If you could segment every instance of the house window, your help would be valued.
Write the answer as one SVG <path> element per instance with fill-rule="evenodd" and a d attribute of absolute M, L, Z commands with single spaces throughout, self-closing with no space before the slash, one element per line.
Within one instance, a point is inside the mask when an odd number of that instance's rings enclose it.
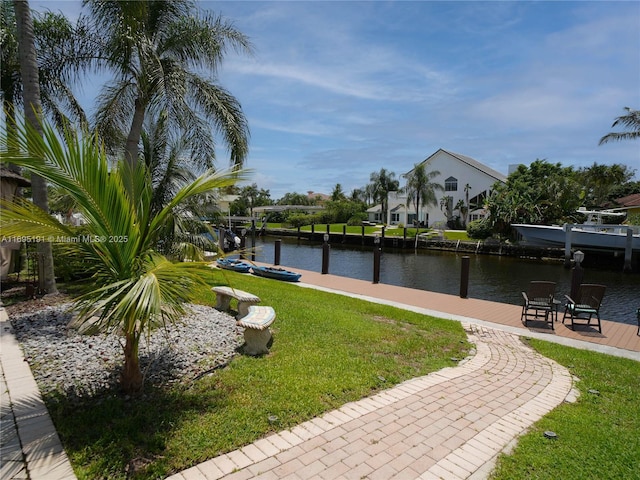
<path fill-rule="evenodd" d="M 391 216 L 391 223 L 398 223 L 400 220 L 400 214 L 396 213 L 392 213 Z"/>
<path fill-rule="evenodd" d="M 457 179 L 453 177 L 450 177 L 445 180 L 445 191 L 449 192 L 450 191 L 457 191 L 457 183 L 458 183 Z"/>

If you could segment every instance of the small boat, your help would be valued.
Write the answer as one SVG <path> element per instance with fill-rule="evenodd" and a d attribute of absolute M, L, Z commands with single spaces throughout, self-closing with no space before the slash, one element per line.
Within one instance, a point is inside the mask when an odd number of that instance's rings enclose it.
<path fill-rule="evenodd" d="M 293 282 L 297 282 L 300 278 L 301 274 L 280 268 L 276 267 L 252 266 L 252 273 L 258 276 L 280 280 L 285 281 Z"/>
<path fill-rule="evenodd" d="M 236 259 L 225 258 L 221 258 L 216 261 L 219 268 L 233 271 L 241 273 L 248 273 L 252 265 L 242 260 Z"/>

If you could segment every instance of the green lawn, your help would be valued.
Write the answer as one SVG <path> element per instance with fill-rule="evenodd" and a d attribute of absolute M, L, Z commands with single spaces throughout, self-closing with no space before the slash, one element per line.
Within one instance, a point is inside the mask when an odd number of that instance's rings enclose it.
<path fill-rule="evenodd" d="M 443 233 L 446 240 L 455 240 L 470 241 L 466 231 L 457 231 L 447 230 Z M 415 238 L 417 232 L 421 234 L 431 232 L 438 235 L 440 231 L 434 231 L 429 228 L 424 228 L 406 227 L 406 238 Z M 393 226 L 386 226 L 385 231 L 385 237 L 402 237 L 405 235 L 404 228 Z M 375 226 L 365 226 L 364 231 L 365 235 L 381 235 L 382 225 Z M 362 235 L 362 226 L 346 226 L 346 233 L 352 235 Z M 345 224 L 330 224 L 329 229 L 330 233 L 335 234 L 342 234 Z M 271 229 L 290 228 L 282 224 L 268 223 L 266 229 Z M 322 233 L 326 232 L 326 224 L 317 224 L 314 228 L 315 233 Z M 311 232 L 312 227 L 309 225 L 299 228 L 303 232 Z M 297 230 L 297 228 L 291 228 L 292 230 Z"/>
<path fill-rule="evenodd" d="M 278 315 L 273 327 L 275 341 L 269 355 L 259 358 L 238 356 L 227 367 L 191 383 L 164 389 L 149 389 L 144 398 L 132 400 L 113 395 L 78 404 L 62 397 L 45 399 L 79 479 L 160 478 L 246 444 L 275 431 L 289 427 L 413 377 L 453 365 L 452 357 L 463 358 L 470 347 L 458 323 L 280 282 L 229 272 L 215 272 L 214 284 L 228 284 L 259 295 L 265 305 L 273 305 Z M 544 355 L 566 366 L 579 380 L 580 398 L 576 404 L 562 404 L 539 421 L 522 437 L 512 455 L 501 457 L 493 479 L 629 479 L 640 478 L 640 364 L 633 361 L 530 339 L 530 344 Z M 213 304 L 213 294 L 207 289 L 199 294 L 199 303 Z M 551 429 L 559 435 L 555 441 L 544 438 L 543 432 Z M 268 421 L 270 416 L 278 417 L 276 423 Z"/>
<path fill-rule="evenodd" d="M 538 340 L 530 340 L 531 345 L 542 354 L 567 367 L 574 376 L 581 380 L 574 384 L 581 391 L 577 403 L 560 405 L 533 426 L 529 433 L 520 438 L 517 447 L 510 456 L 501 456 L 496 470 L 492 476 L 492 480 L 531 479 L 574 479 L 578 480 L 587 479 L 640 479 L 640 363 L 585 350 L 580 350 Z M 557 438 L 552 440 L 543 437 L 546 430 L 557 433 Z"/>
<path fill-rule="evenodd" d="M 229 272 L 216 272 L 216 283 L 227 283 L 260 296 L 263 304 L 274 306 L 278 316 L 272 328 L 275 340 L 269 355 L 259 358 L 239 356 L 227 367 L 189 384 L 161 390 L 151 390 L 141 399 L 124 399 L 115 395 L 80 404 L 61 399 L 46 399 L 67 453 L 79 478 L 160 478 L 249 443 L 273 431 L 291 427 L 349 402 L 369 395 L 410 378 L 453 365 L 452 357 L 463 358 L 470 347 L 459 324 L 360 300 L 299 287 L 295 285 Z M 215 296 L 208 290 L 201 293 L 198 303 L 213 304 Z M 276 424 L 269 423 L 269 416 L 278 417 Z"/>

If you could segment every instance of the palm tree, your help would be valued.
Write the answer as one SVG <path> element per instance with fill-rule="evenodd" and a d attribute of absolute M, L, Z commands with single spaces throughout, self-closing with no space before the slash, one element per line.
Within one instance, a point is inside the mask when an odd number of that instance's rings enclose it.
<path fill-rule="evenodd" d="M 346 198 L 344 193 L 342 189 L 342 185 L 339 183 L 337 183 L 334 188 L 331 194 L 331 199 L 332 201 L 336 201 L 345 200 Z"/>
<path fill-rule="evenodd" d="M 399 190 L 399 181 L 395 177 L 395 172 L 388 172 L 384 167 L 378 172 L 374 172 L 370 174 L 370 180 L 372 188 L 374 201 L 381 201 L 382 219 L 385 224 L 387 221 L 388 199 L 389 192 Z"/>
<path fill-rule="evenodd" d="M 86 219 L 86 234 L 78 241 L 66 244 L 72 254 L 82 255 L 92 267 L 91 276 L 83 285 L 84 291 L 74 301 L 82 321 L 97 315 L 99 329 L 121 333 L 124 338 L 123 346 L 124 362 L 121 377 L 123 391 L 132 394 L 140 393 L 143 387 L 143 376 L 140 368 L 138 351 L 140 339 L 156 328 L 179 318 L 184 312 L 183 304 L 191 299 L 196 286 L 203 283 L 212 270 L 202 262 L 173 262 L 157 251 L 166 223 L 189 199 L 213 189 L 228 186 L 243 178 L 243 172 L 238 170 L 218 171 L 209 170 L 175 192 L 175 196 L 159 211 L 154 211 L 152 203 L 153 191 L 150 174 L 145 164 L 139 161 L 134 167 L 127 161 L 111 164 L 97 135 L 81 136 L 67 130 L 62 141 L 48 124 L 43 124 L 44 138 L 29 124 L 20 127 L 12 151 L 20 152 L 7 159 L 40 176 L 54 186 L 67 190 Z M 0 212 L 0 228 L 6 236 L 23 235 L 57 239 L 74 238 L 74 231 L 59 222 L 42 209 L 24 200 L 3 203 Z M 5 133 L 0 139 L 4 146 L 8 140 Z"/>
<path fill-rule="evenodd" d="M 98 99 L 96 127 L 112 151 L 121 152 L 124 146 L 125 160 L 134 166 L 139 158 L 139 146 L 145 118 L 149 115 L 157 118 L 159 109 L 167 111 L 172 130 L 181 132 L 194 160 L 207 168 L 212 166 L 215 144 L 214 133 L 221 134 L 229 150 L 232 164 L 241 166 L 246 158 L 248 147 L 248 128 L 246 119 L 238 102 L 227 90 L 201 75 L 204 68 L 214 75 L 228 48 L 246 52 L 251 52 L 250 41 L 227 21 L 209 14 L 200 15 L 194 2 L 187 0 L 126 1 L 122 0 L 84 0 L 83 5 L 87 7 L 93 23 L 96 51 L 91 63 L 94 67 L 114 72 L 115 80 L 106 85 Z"/>
<path fill-rule="evenodd" d="M 612 132 L 602 137 L 599 142 L 599 145 L 612 141 L 629 140 L 640 138 L 640 110 L 634 110 L 628 107 L 625 107 L 627 114 L 616 118 L 612 125 L 612 129 L 618 126 L 622 126 L 630 130 L 626 132 Z"/>
<path fill-rule="evenodd" d="M 405 188 L 408 204 L 414 203 L 416 210 L 416 229 L 419 229 L 420 217 L 420 206 L 437 205 L 436 191 L 444 191 L 444 187 L 440 184 L 432 181 L 441 173 L 438 171 L 433 171 L 427 172 L 424 163 L 415 164 L 413 169 L 405 177 L 407 181 Z"/>
<path fill-rule="evenodd" d="M 163 209 L 183 186 L 194 181 L 198 175 L 188 161 L 187 148 L 182 139 L 172 136 L 169 130 L 166 112 L 161 112 L 160 118 L 153 121 L 149 118 L 145 123 L 145 128 L 142 133 L 142 157 L 149 173 L 153 191 L 151 203 L 152 212 L 157 213 Z M 167 219 L 165 230 L 161 236 L 162 241 L 158 248 L 160 252 L 177 259 L 203 260 L 203 250 L 212 250 L 216 248 L 212 241 L 207 240 L 208 236 L 202 235 L 209 230 L 201 219 L 209 215 L 216 207 L 216 202 L 219 197 L 218 192 L 211 191 L 193 198 Z"/>
<path fill-rule="evenodd" d="M 81 125 L 88 125 L 85 114 L 69 86 L 69 82 L 74 79 L 74 59 L 79 53 L 72 26 L 68 19 L 62 15 L 49 12 L 37 14 L 32 17 L 34 41 L 37 53 L 38 75 L 41 105 L 44 114 L 60 127 L 72 121 L 76 121 Z M 23 105 L 22 97 L 23 87 L 20 72 L 20 63 L 18 57 L 18 47 L 15 10 L 13 3 L 7 0 L 2 0 L 0 4 L 0 16 L 2 33 L 0 42 L 0 90 L 3 101 L 3 108 L 7 115 L 7 119 L 14 119 L 16 107 Z"/>
<path fill-rule="evenodd" d="M 465 228 L 468 226 L 469 222 L 470 207 L 469 200 L 469 193 L 471 189 L 471 186 L 467 183 L 464 188 L 465 196 L 465 207 L 464 224 Z"/>
<path fill-rule="evenodd" d="M 445 213 L 446 218 L 447 228 L 452 228 L 453 214 L 453 197 L 450 195 L 444 195 L 440 200 L 440 206 L 441 210 Z"/>
<path fill-rule="evenodd" d="M 33 25 L 28 0 L 14 0 L 16 19 L 16 25 L 18 37 L 18 54 L 23 95 L 23 102 L 26 122 L 33 130 L 35 136 L 41 137 L 42 133 L 39 127 L 42 116 L 37 59 L 33 33 Z M 41 270 L 43 278 L 39 278 L 40 286 L 46 293 L 57 293 L 51 244 L 47 242 L 39 242 L 37 246 L 39 258 L 43 265 Z M 48 200 L 46 180 L 39 176 L 37 172 L 31 177 L 32 195 L 34 204 L 42 210 L 48 212 Z M 15 133 L 15 125 L 12 118 L 6 122 L 11 126 L 11 132 Z"/>

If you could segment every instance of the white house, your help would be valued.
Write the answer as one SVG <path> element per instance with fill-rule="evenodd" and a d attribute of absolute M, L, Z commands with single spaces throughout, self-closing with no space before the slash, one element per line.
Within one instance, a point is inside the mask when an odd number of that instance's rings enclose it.
<path fill-rule="evenodd" d="M 492 186 L 497 182 L 506 182 L 506 176 L 467 156 L 440 149 L 421 162 L 427 172 L 439 171 L 440 175 L 436 176 L 432 181 L 443 186 L 445 191 L 435 193 L 438 199 L 438 205 L 421 206 L 417 219 L 415 203 L 408 204 L 406 194 L 398 192 L 389 192 L 389 206 L 385 223 L 389 225 L 396 225 L 401 223 L 407 226 L 413 225 L 416 220 L 427 226 L 431 226 L 435 223 L 446 223 L 447 217 L 446 213 L 441 209 L 440 202 L 443 197 L 449 197 L 449 205 L 452 211 L 461 199 L 466 205 L 467 199 L 466 187 L 468 186 L 468 202 L 470 206 L 469 221 L 477 220 L 484 217 L 485 213 L 482 207 L 485 198 L 490 194 Z M 368 209 L 369 220 L 373 222 L 383 222 L 380 204 Z"/>

